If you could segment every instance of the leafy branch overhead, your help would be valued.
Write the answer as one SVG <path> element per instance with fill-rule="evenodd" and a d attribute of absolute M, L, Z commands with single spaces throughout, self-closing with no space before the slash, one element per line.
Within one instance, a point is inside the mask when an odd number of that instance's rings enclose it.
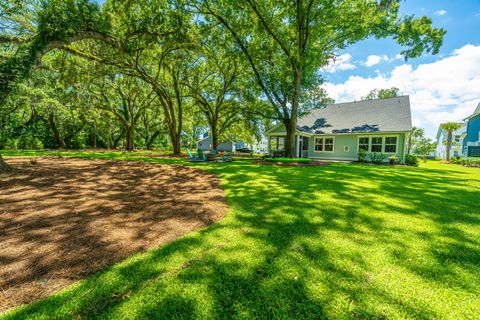
<path fill-rule="evenodd" d="M 97 128 L 105 129 L 109 146 L 117 146 L 120 139 L 128 140 L 129 149 L 134 147 L 136 127 L 153 123 L 155 132 L 168 133 L 161 143 L 169 143 L 176 154 L 180 154 L 183 136 L 191 135 L 188 140 L 192 143 L 200 131 L 208 130 L 213 136 L 214 145 L 231 130 L 258 134 L 266 126 L 278 121 L 287 128 L 285 144 L 287 156 L 294 157 L 295 133 L 298 117 L 333 102 L 322 87 L 323 79 L 322 71 L 341 49 L 368 38 L 392 38 L 404 48 L 401 53 L 408 59 L 427 53 L 438 54 L 446 30 L 433 27 L 431 18 L 399 15 L 401 0 L 299 0 L 289 1 L 267 0 L 157 0 L 105 1 L 101 8 L 91 0 L 0 0 L 0 108 L 18 110 L 30 104 L 33 115 L 37 111 L 35 101 L 19 107 L 20 82 L 33 89 L 39 86 L 47 92 L 50 85 L 62 87 L 67 94 L 52 94 L 54 100 L 59 101 L 58 109 L 77 108 L 74 102 L 65 107 L 66 95 L 87 97 L 79 105 L 86 101 L 95 105 L 95 111 L 89 110 L 88 123 L 93 125 L 92 144 L 97 145 Z M 111 76 L 115 83 L 134 83 L 146 95 L 132 101 L 143 101 L 151 93 L 153 102 L 138 112 L 132 109 L 129 116 L 139 117 L 134 124 L 115 112 L 122 109 L 118 91 L 107 89 Z M 62 134 L 61 117 L 54 115 L 46 125 L 55 135 L 59 146 L 68 145 L 70 141 L 62 141 L 71 134 Z M 391 89 L 371 93 L 380 97 L 389 96 L 399 91 Z M 147 134 L 144 128 L 139 130 L 146 141 L 161 134 Z M 113 103 L 109 110 L 98 107 L 107 100 Z M 34 80 L 38 76 L 44 80 L 40 85 Z M 124 94 L 134 91 L 123 87 Z M 96 115 L 108 118 L 100 121 Z"/>

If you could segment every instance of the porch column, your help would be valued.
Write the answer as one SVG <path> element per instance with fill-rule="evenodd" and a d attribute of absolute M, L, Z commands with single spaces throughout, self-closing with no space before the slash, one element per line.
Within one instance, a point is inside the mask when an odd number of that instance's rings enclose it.
<path fill-rule="evenodd" d="M 268 136 L 267 147 L 267 151 L 271 156 L 271 136 Z"/>

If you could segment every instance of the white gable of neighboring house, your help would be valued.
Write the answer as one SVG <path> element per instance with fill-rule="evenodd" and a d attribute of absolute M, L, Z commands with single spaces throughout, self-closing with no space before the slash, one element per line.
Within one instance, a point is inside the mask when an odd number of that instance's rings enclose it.
<path fill-rule="evenodd" d="M 457 156 L 463 156 L 463 140 L 466 134 L 466 123 L 461 128 L 457 130 L 452 133 L 452 146 L 450 152 L 450 157 Z M 435 153 L 435 157 L 443 159 L 446 159 L 446 146 L 447 142 L 448 134 L 440 125 L 438 130 L 436 139 L 437 143 L 437 147 Z"/>

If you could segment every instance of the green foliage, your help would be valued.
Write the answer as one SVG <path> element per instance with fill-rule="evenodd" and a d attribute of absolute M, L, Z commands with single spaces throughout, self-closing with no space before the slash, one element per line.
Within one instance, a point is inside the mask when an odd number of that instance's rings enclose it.
<path fill-rule="evenodd" d="M 358 156 L 358 162 L 362 163 L 365 162 L 366 162 L 367 154 L 368 156 L 368 151 L 363 149 L 360 149 L 357 154 Z"/>
<path fill-rule="evenodd" d="M 32 69 L 41 59 L 44 54 L 53 49 L 77 40 L 89 37 L 88 32 L 105 33 L 109 28 L 109 22 L 101 13 L 97 4 L 93 3 L 88 0 L 47 0 L 41 2 L 41 7 L 36 13 L 36 28 L 35 33 L 26 43 L 19 45 L 14 54 L 8 59 L 0 64 L 0 105 L 14 89 L 17 83 L 29 76 Z"/>
<path fill-rule="evenodd" d="M 327 166 L 284 167 L 252 165 L 250 161 L 190 164 L 180 159 L 136 156 L 132 153 L 106 152 L 102 153 L 61 153 L 78 157 L 146 161 L 154 163 L 190 165 L 217 175 L 225 192 L 229 210 L 221 222 L 203 228 L 162 246 L 135 255 L 87 278 L 47 298 L 14 310 L 3 316 L 5 320 L 18 319 L 93 319 L 144 319 L 149 318 L 210 319 L 475 319 L 480 312 L 477 294 L 480 277 L 480 248 L 478 206 L 480 173 L 478 169 L 447 165 L 432 160 L 415 168 L 400 166 L 373 166 L 332 163 Z M 139 184 L 131 190 L 140 191 L 146 186 Z M 35 153 L 22 153 L 31 156 Z"/>
<path fill-rule="evenodd" d="M 418 166 L 419 164 L 418 158 L 415 156 L 410 154 L 406 154 L 405 157 L 405 164 L 408 166 Z"/>
<path fill-rule="evenodd" d="M 457 159 L 453 161 L 456 163 L 464 165 L 462 166 L 471 167 L 480 167 L 480 159 L 473 158 L 463 159 Z"/>
<path fill-rule="evenodd" d="M 360 98 L 363 100 L 384 99 L 393 98 L 398 96 L 398 93 L 399 89 L 395 87 L 393 87 L 389 89 L 374 89 L 370 91 L 367 95 L 367 96 Z"/>
<path fill-rule="evenodd" d="M 437 143 L 428 138 L 422 138 L 416 140 L 415 143 L 414 153 L 417 154 L 421 155 L 426 156 L 434 152 L 437 146 Z"/>
<path fill-rule="evenodd" d="M 279 157 L 277 158 L 265 158 L 264 160 L 268 162 L 274 162 L 291 163 L 311 163 L 312 161 L 312 159 L 306 158 L 287 158 Z"/>
<path fill-rule="evenodd" d="M 382 153 L 378 153 L 374 152 L 375 153 L 370 153 L 368 154 L 368 158 L 372 163 L 377 164 L 382 164 L 388 156 L 387 155 Z"/>

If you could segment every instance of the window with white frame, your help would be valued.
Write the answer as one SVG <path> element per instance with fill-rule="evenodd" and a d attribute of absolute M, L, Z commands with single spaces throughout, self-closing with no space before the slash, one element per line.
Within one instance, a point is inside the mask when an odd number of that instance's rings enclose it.
<path fill-rule="evenodd" d="M 374 137 L 360 137 L 358 141 L 358 150 L 364 150 L 369 152 L 378 153 L 384 152 L 385 153 L 396 153 L 397 151 L 398 138 L 396 136 L 384 137 L 378 137 L 372 136 Z"/>
<path fill-rule="evenodd" d="M 397 137 L 385 137 L 385 141 L 384 150 L 385 153 L 396 153 L 397 151 Z"/>
<path fill-rule="evenodd" d="M 359 150 L 362 150 L 369 151 L 369 138 L 367 137 L 362 137 L 360 138 L 359 139 Z"/>
<path fill-rule="evenodd" d="M 370 151 L 375 153 L 376 152 L 382 152 L 383 137 L 373 137 L 371 138 Z"/>
<path fill-rule="evenodd" d="M 277 150 L 281 151 L 284 150 L 285 138 L 286 137 L 280 136 L 273 136 L 275 137 L 271 137 L 271 144 L 270 146 L 271 150 Z"/>
<path fill-rule="evenodd" d="M 315 138 L 315 140 L 314 147 L 316 152 L 333 152 L 334 150 L 334 138 L 332 137 L 318 137 L 320 138 Z"/>

